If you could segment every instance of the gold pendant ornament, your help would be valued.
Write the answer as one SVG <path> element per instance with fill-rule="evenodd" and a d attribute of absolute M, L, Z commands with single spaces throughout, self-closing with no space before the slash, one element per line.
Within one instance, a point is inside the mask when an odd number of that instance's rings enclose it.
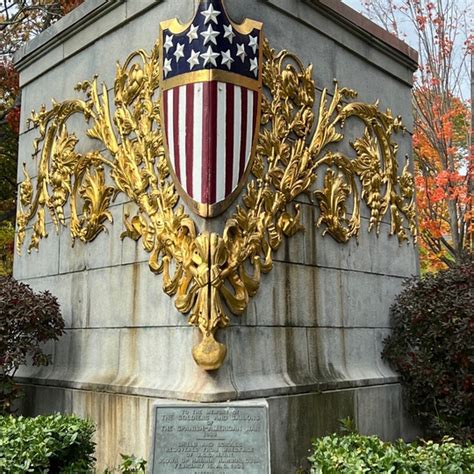
<path fill-rule="evenodd" d="M 216 340 L 216 330 L 229 326 L 229 314 L 242 315 L 262 283 L 262 275 L 272 270 L 272 255 L 285 239 L 303 230 L 297 198 L 304 194 L 320 207 L 317 225 L 341 244 L 360 235 L 362 204 L 370 209 L 369 229 L 378 232 L 383 217 L 389 212 L 392 234 L 405 241 L 410 233 L 416 241 L 414 182 L 407 163 L 399 174 L 394 134 L 405 131 L 400 118 L 379 110 L 378 104 L 355 102 L 356 92 L 336 85 L 331 97 L 324 88 L 315 114 L 316 90 L 311 67 L 305 67 L 299 57 L 286 51 L 275 52 L 263 36 L 261 23 L 249 20 L 238 26 L 229 19 L 220 0 L 200 1 L 194 19 L 186 26 L 174 21 L 162 23 L 160 38 L 151 52 L 136 51 L 118 68 L 112 94 L 116 110 L 112 114 L 106 85 L 100 88 L 96 78 L 77 85 L 85 100 L 66 100 L 32 114 L 31 123 L 39 128 L 34 152 L 40 154 L 36 187 L 26 172 L 20 187 L 20 205 L 17 217 L 19 253 L 22 247 L 29 222 L 35 221 L 28 251 L 39 248 L 40 239 L 46 237 L 45 212 L 49 212 L 57 230 L 66 223 L 64 207 L 71 206 L 70 230 L 73 241 L 92 242 L 112 219 L 109 207 L 120 192 L 137 205 L 137 215 L 126 216 L 123 237 L 141 241 L 149 256 L 150 271 L 162 275 L 164 292 L 175 299 L 175 306 L 202 333 L 202 340 L 192 351 L 196 363 L 205 370 L 219 369 L 226 356 L 227 348 Z M 185 212 L 181 200 L 199 215 L 210 219 L 230 207 L 243 188 L 243 197 L 219 233 L 198 230 L 195 220 Z M 100 143 L 97 149 L 83 154 L 76 151 L 78 137 L 67 130 L 68 119 L 78 113 L 91 125 L 86 134 Z M 360 121 L 365 127 L 364 135 L 353 142 L 354 158 L 333 150 L 343 140 L 342 127 L 348 120 Z M 323 189 L 314 189 L 318 173 L 323 176 Z"/>

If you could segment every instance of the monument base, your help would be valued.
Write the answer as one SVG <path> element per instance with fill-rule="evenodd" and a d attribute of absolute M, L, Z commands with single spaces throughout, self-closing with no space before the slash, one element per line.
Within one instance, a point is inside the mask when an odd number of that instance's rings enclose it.
<path fill-rule="evenodd" d="M 41 250 L 15 258 L 14 277 L 38 291 L 48 290 L 59 299 L 67 334 L 44 349 L 53 359 L 49 367 L 22 367 L 16 374 L 28 393 L 20 410 L 23 415 L 72 412 L 97 424 L 97 470 L 119 465 L 121 453 L 146 458 L 152 466 L 154 404 L 189 402 L 205 407 L 212 403 L 263 402 L 267 413 L 271 472 L 287 474 L 306 467 L 312 438 L 338 431 L 340 419 L 351 417 L 362 434 L 379 434 L 383 439 L 412 438 L 417 434 L 403 416 L 399 378 L 379 357 L 392 326 L 389 309 L 406 278 L 419 273 L 416 245 L 400 245 L 393 232 L 403 234 L 401 217 L 412 206 L 398 184 L 410 182 L 405 156 L 411 156 L 412 102 L 410 91 L 418 60 L 415 52 L 337 0 L 225 0 L 228 16 L 240 24 L 246 17 L 262 23 L 272 51 L 266 50 L 264 90 L 272 105 L 263 107 L 265 119 L 261 124 L 262 150 L 248 179 L 260 200 L 251 209 L 243 201 L 244 191 L 227 211 L 214 219 L 204 219 L 188 208 L 189 214 L 202 238 L 190 247 L 190 221 L 176 217 L 181 203 L 171 210 L 172 197 L 167 197 L 166 215 L 160 208 L 149 169 L 162 168 L 164 161 L 150 162 L 164 134 L 156 133 L 157 140 L 149 140 L 149 122 L 154 133 L 162 129 L 154 102 L 159 96 L 152 62 L 142 70 L 142 50 L 153 52 L 160 24 L 176 17 L 188 23 L 198 2 L 187 0 L 88 0 L 17 53 L 15 66 L 21 73 L 22 105 L 19 156 L 36 186 L 48 162 L 49 178 L 36 190 L 41 201 L 56 168 L 80 184 L 67 170 L 55 144 L 41 160 L 35 152 L 42 127 L 27 127 L 26 113 L 56 98 L 59 115 L 82 104 L 86 97 L 73 86 L 98 75 L 108 94 L 97 92 L 100 110 L 110 109 L 110 120 L 98 112 L 102 140 L 87 131 L 94 126 L 77 113 L 67 121 L 68 141 L 54 133 L 45 141 L 54 144 L 78 142 L 71 156 L 89 157 L 92 168 L 104 158 L 107 204 L 100 216 L 113 218 L 100 235 L 84 230 L 94 242 L 72 246 L 70 206 L 64 208 L 66 225 L 56 234 L 51 213 L 45 212 L 45 231 L 50 236 L 41 242 Z M 192 261 L 188 288 L 201 294 L 185 296 L 201 303 L 201 314 L 215 315 L 209 303 L 218 292 L 206 302 L 204 283 L 223 292 L 242 287 L 236 280 L 247 280 L 246 290 L 236 293 L 235 313 L 244 313 L 216 336 L 229 350 L 220 370 L 208 372 L 196 366 L 195 359 L 208 369 L 222 363 L 223 347 L 215 358 L 192 357 L 191 349 L 201 344 L 201 332 L 189 324 L 190 313 L 183 315 L 168 295 L 175 286 L 149 270 L 150 247 L 154 247 L 152 266 L 156 271 L 156 248 L 170 248 L 167 232 L 156 232 L 168 218 L 174 241 L 184 243 L 172 251 L 174 262 Z M 283 241 L 273 256 L 272 271 L 258 278 L 263 269 L 268 251 L 255 250 L 263 238 L 275 250 L 283 235 L 293 235 L 299 223 L 307 230 Z M 203 16 L 225 45 L 236 35 L 212 9 Z M 335 101 L 334 77 L 341 87 L 358 90 L 357 106 Z M 130 188 L 112 177 L 122 168 L 134 191 L 108 202 L 112 189 Z M 403 115 L 407 133 L 393 133 L 398 115 Z M 298 174 L 286 165 L 302 152 Z M 59 203 L 67 188 L 61 186 L 48 202 Z M 388 128 L 381 143 L 371 130 Z M 248 125 L 234 128 L 239 144 Z M 245 257 L 254 269 L 234 266 Z M 245 55 L 257 54 L 249 41 L 245 43 Z M 37 231 L 29 227 L 24 229 L 27 241 Z M 291 197 L 292 204 L 284 213 L 280 205 Z M 93 183 L 101 182 L 102 171 L 97 169 Z M 118 140 L 112 140 L 108 124 L 109 120 Z M 181 59 L 177 44 L 173 65 Z M 310 182 L 319 193 L 307 194 Z M 127 227 L 132 238 L 120 239 Z M 117 73 L 116 60 L 127 67 Z M 201 30 L 193 48 L 207 33 Z M 134 139 L 140 122 L 140 144 Z M 234 252 L 241 242 L 247 242 L 242 251 Z M 234 107 L 243 91 L 234 93 Z M 147 209 L 142 221 L 133 218 Z M 211 34 L 209 50 L 217 46 Z M 25 179 L 21 165 L 18 183 Z M 170 274 L 179 269 L 171 261 Z M 320 101 L 326 113 L 318 115 Z M 325 235 L 331 225 L 334 238 Z M 222 2 L 211 2 L 218 11 Z M 359 240 L 354 234 L 360 223 Z M 127 61 L 132 51 L 140 53 Z"/>
<path fill-rule="evenodd" d="M 339 420 L 349 417 L 354 420 L 358 431 L 363 434 L 376 434 L 385 440 L 394 440 L 402 437 L 406 440 L 413 439 L 419 434 L 414 426 L 404 414 L 400 384 L 396 382 L 386 384 L 350 386 L 345 382 L 338 388 L 336 383 L 330 390 L 262 398 L 268 405 L 268 419 L 271 471 L 275 474 L 287 474 L 308 466 L 307 460 L 311 447 L 311 439 L 339 431 Z M 151 463 L 151 449 L 153 441 L 153 405 L 164 400 L 151 397 L 87 390 L 40 385 L 23 385 L 26 395 L 20 408 L 22 414 L 29 416 L 59 412 L 72 413 L 91 419 L 96 423 L 97 467 L 99 471 L 109 467 L 117 466 L 120 462 L 120 453 L 131 454 L 145 458 Z M 174 403 L 172 399 L 165 403 Z M 246 400 L 250 403 L 256 400 Z"/>

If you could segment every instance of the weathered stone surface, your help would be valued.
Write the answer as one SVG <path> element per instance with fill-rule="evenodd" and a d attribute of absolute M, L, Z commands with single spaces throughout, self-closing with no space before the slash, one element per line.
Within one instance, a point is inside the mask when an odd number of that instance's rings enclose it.
<path fill-rule="evenodd" d="M 25 165 L 26 171 L 31 178 L 37 177 L 39 160 L 37 155 L 33 156 L 32 140 L 37 137 L 32 135 L 36 132 L 33 129 L 28 132 L 20 134 L 19 139 L 18 169 L 17 174 L 17 184 L 21 183 L 25 178 L 23 165 Z M 26 117 L 20 122 L 22 123 L 26 122 Z"/>
<path fill-rule="evenodd" d="M 95 390 L 105 387 L 114 392 L 208 402 L 242 398 L 248 398 L 367 385 L 379 384 L 397 380 L 396 375 L 379 360 L 381 348 L 380 337 L 375 330 L 366 329 L 244 328 L 233 327 L 221 335 L 220 340 L 228 346 L 229 356 L 219 371 L 207 373 L 198 368 L 191 359 L 190 348 L 200 340 L 192 328 L 180 327 L 92 328 L 68 330 L 60 342 L 48 347 L 53 356 L 54 366 L 42 368 L 23 367 L 17 375 L 23 380 L 58 384 L 65 387 Z M 168 360 L 163 354 L 173 355 Z"/>
<path fill-rule="evenodd" d="M 65 45 L 61 44 L 49 50 L 47 54 L 42 57 L 40 63 L 35 63 L 36 67 L 35 69 L 31 67 L 24 70 L 21 75 L 20 84 L 22 87 L 29 82 L 35 78 L 40 74 L 43 73 L 52 68 L 63 60 L 64 56 L 64 46 Z"/>
<path fill-rule="evenodd" d="M 123 2 L 123 0 L 118 0 L 112 3 L 107 0 L 89 0 L 79 6 L 67 15 L 55 23 L 40 35 L 35 36 L 15 53 L 15 62 L 21 62 L 22 66 L 30 60 L 30 56 L 34 54 L 34 59 L 44 53 L 45 50 L 49 50 L 52 44 L 60 42 L 68 35 L 84 26 L 89 21 L 94 18 L 97 19 L 111 7 L 113 8 Z"/>
<path fill-rule="evenodd" d="M 88 275 L 85 271 L 63 275 L 55 275 L 48 277 L 42 277 L 22 280 L 27 284 L 36 292 L 50 291 L 57 297 L 61 308 L 61 312 L 64 319 L 66 328 L 70 328 L 85 327 L 88 319 L 88 312 L 90 309 L 90 303 L 88 297 Z"/>
<path fill-rule="evenodd" d="M 238 398 L 232 378 L 230 359 L 226 361 L 219 371 L 207 373 L 198 368 L 192 359 L 191 348 L 200 341 L 193 327 L 131 327 L 127 328 L 80 328 L 68 330 L 59 343 L 49 344 L 45 351 L 53 355 L 53 365 L 46 367 L 22 367 L 17 374 L 20 380 L 43 384 L 53 384 L 65 387 L 89 390 L 104 390 L 121 393 L 208 402 L 228 400 Z M 226 335 L 222 336 L 221 341 L 226 343 Z"/>
<path fill-rule="evenodd" d="M 252 398 L 282 393 L 290 393 L 316 381 L 310 376 L 307 347 L 306 332 L 305 328 L 291 328 L 285 327 L 273 328 L 261 327 L 233 327 L 228 330 L 229 352 L 229 360 L 232 370 L 232 376 L 239 398 Z"/>
<path fill-rule="evenodd" d="M 56 67 L 51 72 L 57 76 L 63 68 L 67 67 L 72 79 L 77 81 L 91 79 L 95 73 L 100 75 L 100 80 L 105 82 L 112 88 L 115 75 L 116 61 L 123 62 L 130 53 L 137 49 L 150 49 L 156 40 L 158 33 L 159 22 L 166 18 L 176 16 L 177 11 L 187 19 L 192 15 L 192 4 L 185 0 L 173 0 L 173 2 L 151 1 L 139 1 L 135 0 L 126 2 L 122 1 L 111 4 L 104 12 L 97 21 L 91 24 L 86 22 L 80 24 L 77 31 L 74 35 L 64 34 L 65 40 L 61 46 L 61 51 L 54 54 L 47 49 L 49 38 L 44 37 L 46 42 L 43 47 L 47 51 L 42 59 L 48 67 L 37 67 L 35 63 L 22 70 L 21 85 L 23 86 L 35 80 L 50 69 Z M 136 16 L 140 13 L 147 16 L 147 22 L 128 22 L 127 18 Z M 63 27 L 68 17 L 63 20 Z M 125 36 L 128 41 L 122 41 Z M 155 8 L 150 9 L 154 4 Z"/>
<path fill-rule="evenodd" d="M 398 415 L 400 408 L 399 396 L 400 388 L 399 384 L 389 384 L 380 387 L 358 388 L 295 395 L 270 397 L 266 399 L 269 407 L 269 422 L 272 474 L 285 474 L 294 472 L 299 468 L 308 468 L 307 459 L 310 451 L 312 438 L 330 434 L 339 430 L 339 420 L 349 417 L 355 421 L 358 429 L 368 434 L 378 434 L 384 439 L 392 439 L 402 432 L 403 421 L 399 418 L 389 419 L 387 414 Z M 118 465 L 120 461 L 119 452 L 133 453 L 138 456 L 150 459 L 153 405 L 158 399 L 139 396 L 131 396 L 101 392 L 36 386 L 25 386 L 28 394 L 22 402 L 22 412 L 28 415 L 54 413 L 58 411 L 75 413 L 93 420 L 97 426 L 96 438 L 99 442 L 97 446 L 98 470 Z M 375 409 L 370 411 L 370 405 Z M 368 426 L 369 421 L 374 423 Z"/>
<path fill-rule="evenodd" d="M 40 242 L 40 252 L 33 249 L 29 254 L 27 250 L 32 232 L 31 228 L 26 230 L 25 244 L 21 256 L 16 256 L 14 260 L 14 267 L 13 271 L 15 278 L 20 280 L 30 278 L 44 277 L 59 274 L 59 239 L 55 231 L 53 224 L 47 224 L 46 227 L 48 238 Z"/>
<path fill-rule="evenodd" d="M 69 99 L 84 99 L 84 94 L 74 89 L 77 83 L 86 80 L 92 80 L 93 76 L 88 75 L 88 71 L 94 68 L 94 59 L 90 58 L 88 62 L 89 66 L 85 69 L 85 64 L 82 64 L 83 68 L 81 70 L 81 62 L 85 62 L 87 58 L 86 51 L 69 61 L 63 62 L 41 75 L 22 89 L 22 113 L 20 123 L 20 137 L 27 134 L 37 134 L 37 131 L 32 124 L 28 124 L 27 119 L 30 117 L 32 110 L 38 112 L 43 104 L 47 109 L 51 108 L 53 99 L 59 102 Z M 77 126 L 82 125 L 81 129 L 76 128 L 77 132 L 82 132 L 86 127 L 83 120 L 77 122 Z M 71 131 L 74 131 L 72 118 L 67 128 L 71 127 Z M 50 88 L 52 83 L 55 84 L 54 88 Z M 86 136 L 84 141 L 89 141 Z M 112 87 L 113 83 L 108 86 Z M 31 142 L 34 137 L 30 138 Z M 99 66 L 100 62 L 96 64 Z"/>
<path fill-rule="evenodd" d="M 163 3 L 163 0 L 137 0 L 126 3 L 127 15 L 127 19 L 131 19 L 136 15 L 143 15 L 146 9 L 151 8 L 155 6 L 159 3 Z"/>
<path fill-rule="evenodd" d="M 116 467 L 121 463 L 120 453 L 132 453 L 139 457 L 148 457 L 151 428 L 151 407 L 154 400 L 149 398 L 128 396 L 106 393 L 98 391 L 83 391 L 66 389 L 55 387 L 26 386 L 27 395 L 24 400 L 22 411 L 25 415 L 50 414 L 58 412 L 74 413 L 92 420 L 96 425 L 96 456 L 98 460 L 97 467 L 100 473 L 107 467 Z"/>
<path fill-rule="evenodd" d="M 87 26 L 71 38 L 63 42 L 64 51 L 64 57 L 68 57 L 94 42 L 99 38 L 111 30 L 126 19 L 126 3 L 123 2 L 112 10 L 101 17 L 100 21 Z"/>
<path fill-rule="evenodd" d="M 380 70 L 389 71 L 406 82 L 411 82 L 411 75 L 407 66 L 401 67 L 398 61 L 381 52 L 382 44 L 375 41 L 367 41 L 367 38 L 357 36 L 349 28 L 347 22 L 343 27 L 342 22 L 329 21 L 326 16 L 321 14 L 321 10 L 316 2 L 302 2 L 298 0 L 264 0 L 260 2 L 228 2 L 227 9 L 230 15 L 238 21 L 246 17 L 255 18 L 264 17 L 266 21 L 266 34 L 273 39 L 277 47 L 284 49 L 291 49 L 290 46 L 297 45 L 304 56 L 307 51 L 307 56 L 312 60 L 316 52 L 314 46 L 334 39 L 336 46 L 333 51 L 342 51 L 346 50 L 352 54 L 356 52 L 367 62 L 374 62 L 380 65 Z M 335 56 L 328 51 L 328 55 L 323 55 L 321 60 L 314 64 L 325 63 L 324 59 Z M 330 83 L 335 76 L 325 77 L 324 83 Z M 307 37 L 311 37 L 312 41 L 307 41 Z"/>
<path fill-rule="evenodd" d="M 272 457 L 271 461 L 277 474 L 291 473 L 303 468 L 308 468 L 307 458 L 310 452 L 312 438 L 338 431 L 338 420 L 349 417 L 354 418 L 356 407 L 356 397 L 357 389 L 353 390 L 344 390 L 279 397 L 272 397 L 268 399 L 271 424 L 270 425 L 271 446 L 278 446 L 280 449 L 273 449 L 271 453 Z M 301 420 L 307 420 L 303 424 Z"/>
<path fill-rule="evenodd" d="M 60 273 L 66 273 L 106 267 L 113 267 L 121 264 L 121 252 L 122 242 L 120 236 L 123 231 L 122 217 L 124 208 L 120 205 L 110 207 L 113 223 L 108 222 L 104 223 L 106 230 L 100 233 L 92 243 L 86 245 L 79 240 L 75 241 L 74 246 L 72 246 L 73 241 L 70 234 L 69 219 L 67 222 L 67 226 L 60 229 L 59 237 L 60 243 Z"/>
<path fill-rule="evenodd" d="M 389 307 L 400 290 L 403 279 L 399 277 L 394 277 L 360 271 L 352 271 L 344 269 L 319 267 L 302 264 L 298 265 L 280 262 L 275 262 L 273 271 L 263 276 L 258 296 L 252 300 L 245 314 L 241 317 L 242 323 L 248 325 L 271 326 L 340 327 L 389 327 Z"/>
<path fill-rule="evenodd" d="M 345 380 L 361 381 L 378 380 L 380 384 L 389 379 L 396 379 L 396 375 L 381 359 L 381 353 L 383 349 L 383 339 L 390 334 L 388 330 L 365 328 L 336 329 L 332 328 L 319 328 L 315 329 L 307 329 L 308 347 L 310 370 L 314 378 L 322 383 Z"/>
<path fill-rule="evenodd" d="M 306 230 L 298 233 L 290 239 L 285 239 L 280 248 L 275 255 L 275 260 L 282 262 L 341 269 L 383 276 L 405 278 L 417 273 L 418 271 L 414 257 L 415 249 L 412 242 L 399 243 L 398 238 L 390 235 L 390 224 L 381 223 L 379 236 L 375 229 L 368 233 L 369 221 L 362 218 L 362 222 L 359 240 L 352 238 L 346 244 L 341 244 L 334 240 L 329 234 L 323 235 L 324 227 L 317 228 L 316 224 L 319 214 L 319 208 L 305 204 L 301 204 L 301 220 Z"/>
<path fill-rule="evenodd" d="M 400 386 L 397 384 L 388 389 L 384 386 L 360 388 L 357 392 L 357 411 L 356 416 L 358 431 L 362 434 L 370 435 L 376 433 L 384 440 L 389 441 L 393 441 L 398 439 L 402 436 L 401 423 L 394 425 L 393 420 L 402 420 L 401 399 L 402 401 Z"/>
<path fill-rule="evenodd" d="M 162 281 L 161 277 L 153 275 L 146 264 L 135 264 L 99 269 L 89 272 L 89 283 L 88 300 L 90 304 L 88 327 L 146 327 L 173 326 L 188 326 L 187 317 L 178 312 L 174 306 L 174 301 L 162 291 Z"/>

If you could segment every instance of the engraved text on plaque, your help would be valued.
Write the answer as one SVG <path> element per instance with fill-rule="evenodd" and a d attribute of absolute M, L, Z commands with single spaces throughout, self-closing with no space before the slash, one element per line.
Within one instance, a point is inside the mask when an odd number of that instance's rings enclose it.
<path fill-rule="evenodd" d="M 250 474 L 262 474 L 269 473 L 269 451 L 267 405 L 263 403 L 246 404 L 237 402 L 225 404 L 189 404 L 175 405 L 159 404 L 155 405 L 154 421 L 153 473 L 166 474 L 178 473 L 183 474 L 231 474 L 235 473 Z"/>

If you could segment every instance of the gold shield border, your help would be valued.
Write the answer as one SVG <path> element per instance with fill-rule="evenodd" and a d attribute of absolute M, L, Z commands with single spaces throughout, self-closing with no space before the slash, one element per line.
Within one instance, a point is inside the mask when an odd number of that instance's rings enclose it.
<path fill-rule="evenodd" d="M 258 129 L 261 117 L 262 74 L 263 56 L 263 23 L 246 18 L 240 25 L 233 22 L 227 12 L 224 5 L 222 5 L 225 14 L 236 31 L 243 35 L 248 35 L 255 29 L 259 29 L 259 61 L 258 80 L 253 80 L 230 72 L 219 70 L 206 70 L 191 72 L 164 81 L 162 76 L 164 55 L 160 53 L 160 100 L 162 101 L 164 91 L 177 87 L 194 83 L 215 81 L 234 84 L 258 92 L 258 98 L 257 113 L 255 121 L 255 131 L 248 164 L 235 190 L 223 200 L 214 204 L 206 204 L 195 201 L 183 188 L 174 171 L 174 167 L 171 161 L 168 146 L 168 141 L 165 127 L 163 127 L 165 154 L 173 181 L 182 199 L 192 211 L 201 217 L 206 218 L 216 217 L 226 211 L 241 192 L 249 176 L 255 155 L 258 142 Z M 168 30 L 174 34 L 183 33 L 193 22 L 197 13 L 196 9 L 190 22 L 182 24 L 177 18 L 161 22 L 159 35 L 160 45 L 164 45 L 164 30 Z M 165 124 L 163 107 L 160 111 L 161 124 Z"/>

